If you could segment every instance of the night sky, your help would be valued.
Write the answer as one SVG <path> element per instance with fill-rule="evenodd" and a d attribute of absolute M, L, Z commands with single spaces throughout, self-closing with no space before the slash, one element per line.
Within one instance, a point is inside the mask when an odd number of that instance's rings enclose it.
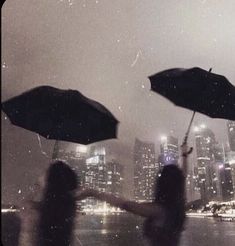
<path fill-rule="evenodd" d="M 198 66 L 207 70 L 212 67 L 212 72 L 225 75 L 233 85 L 235 82 L 235 27 L 235 4 L 234 0 L 197 0 L 193 1 L 181 0 L 170 0 L 166 1 L 156 0 L 121 0 L 117 1 L 103 0 L 19 0 L 7 0 L 2 9 L 2 101 L 7 99 L 33 87 L 41 85 L 49 85 L 65 89 L 77 89 L 85 95 L 104 104 L 120 120 L 118 136 L 118 140 L 109 140 L 102 143 L 110 147 L 113 153 L 119 155 L 122 163 L 126 166 L 126 184 L 131 181 L 131 174 L 133 159 L 133 149 L 135 137 L 144 140 L 155 142 L 158 152 L 160 135 L 172 132 L 181 142 L 192 113 L 188 110 L 177 107 L 162 97 L 150 91 L 150 84 L 148 76 L 165 69 L 177 67 L 188 68 Z M 49 162 L 54 142 L 41 138 L 42 151 L 36 134 L 11 125 L 2 112 L 2 180 L 3 202 L 15 201 L 27 194 L 29 186 L 36 182 L 43 173 Z M 204 123 L 215 132 L 217 140 L 227 143 L 226 120 L 211 119 L 201 114 L 196 114 L 194 125 Z"/>

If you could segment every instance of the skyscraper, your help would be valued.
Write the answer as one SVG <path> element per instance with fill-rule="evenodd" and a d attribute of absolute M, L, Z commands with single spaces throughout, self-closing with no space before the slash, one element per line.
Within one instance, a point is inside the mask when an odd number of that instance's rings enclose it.
<path fill-rule="evenodd" d="M 214 151 L 216 142 L 215 140 L 215 136 L 214 134 L 210 129 L 203 125 L 199 126 L 201 127 L 196 127 L 195 130 L 196 156 L 197 154 L 197 170 L 198 182 L 201 198 L 203 202 L 207 202 L 214 199 L 217 199 L 217 184 L 216 182 L 218 178 L 216 174 L 214 158 Z"/>
<path fill-rule="evenodd" d="M 65 149 L 64 148 L 60 148 L 58 154 L 58 158 L 59 158 L 66 161 L 76 173 L 79 179 L 79 185 L 83 187 L 85 183 L 86 167 L 86 160 L 88 156 L 88 150 L 87 146 L 81 145 L 77 145 L 76 149 L 75 150 L 65 151 Z"/>
<path fill-rule="evenodd" d="M 138 201 L 151 201 L 154 197 L 154 192 L 155 182 L 157 171 L 157 169 L 155 161 L 155 147 L 154 143 L 149 142 L 145 142 L 138 139 L 135 140 L 134 151 L 134 192 L 135 200 Z"/>
<path fill-rule="evenodd" d="M 232 200 L 234 195 L 233 179 L 232 174 L 233 170 L 232 166 L 229 161 L 228 156 L 223 145 L 219 144 L 216 144 L 214 150 L 214 159 L 216 176 L 213 181 L 217 184 L 217 194 L 218 200 L 227 201 Z"/>
<path fill-rule="evenodd" d="M 86 159 L 86 168 L 85 183 L 85 187 L 97 190 L 101 192 L 106 192 L 107 175 L 106 170 L 106 155 L 105 148 L 103 147 L 97 147 L 93 146 L 90 151 L 90 157 Z M 84 207 L 92 209 L 102 207 L 103 203 L 96 200 L 92 198 L 88 198 L 84 203 Z"/>
<path fill-rule="evenodd" d="M 90 157 L 86 159 L 86 168 L 87 170 L 86 175 L 86 179 L 85 184 L 86 188 L 92 188 L 102 192 L 106 192 L 106 155 L 105 148 L 101 147 L 97 148 L 95 148 L 91 150 Z"/>
<path fill-rule="evenodd" d="M 227 124 L 228 134 L 228 138 L 231 151 L 235 151 L 235 121 L 228 121 Z"/>
<path fill-rule="evenodd" d="M 233 187 L 233 197 L 235 200 L 235 151 L 231 151 L 227 153 L 228 162 L 231 168 L 231 172 Z"/>
<path fill-rule="evenodd" d="M 115 160 L 113 158 L 111 161 L 107 162 L 106 168 L 107 170 L 107 184 L 106 191 L 116 196 L 120 196 L 122 195 L 123 185 L 123 166 Z"/>
<path fill-rule="evenodd" d="M 172 164 L 178 164 L 179 154 L 178 139 L 172 136 L 163 136 L 165 137 L 161 137 L 160 152 L 160 159 L 159 157 L 160 167 L 161 167 L 165 165 Z"/>
<path fill-rule="evenodd" d="M 233 199 L 234 198 L 234 194 L 233 183 L 232 176 L 231 167 L 229 163 L 224 163 L 224 164 L 219 166 L 220 174 L 221 192 L 223 202 L 224 201 L 229 201 Z"/>

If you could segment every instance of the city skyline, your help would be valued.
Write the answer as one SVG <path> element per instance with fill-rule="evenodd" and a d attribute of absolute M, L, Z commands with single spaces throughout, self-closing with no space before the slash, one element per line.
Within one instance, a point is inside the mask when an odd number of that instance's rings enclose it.
<path fill-rule="evenodd" d="M 201 198 L 204 203 L 215 200 L 220 201 L 228 201 L 234 199 L 235 176 L 235 171 L 234 167 L 235 161 L 234 157 L 230 158 L 229 155 L 234 152 L 228 148 L 225 150 L 224 145 L 216 141 L 216 137 L 212 131 L 204 125 L 200 125 L 194 129 L 194 137 L 196 148 L 194 149 L 195 155 L 195 161 L 192 157 L 189 163 L 186 186 L 188 201 L 196 200 L 196 198 Z M 133 148 L 133 188 L 133 199 L 137 201 L 152 201 L 154 198 L 154 193 L 157 174 L 165 165 L 173 164 L 180 165 L 180 152 L 178 144 L 178 139 L 171 135 L 167 136 L 162 136 L 158 145 L 138 139 L 136 139 Z M 108 148 L 92 146 L 90 149 L 82 145 L 78 145 L 75 151 L 68 152 L 63 156 L 67 156 L 68 163 L 71 163 L 70 155 L 81 162 L 82 158 L 88 172 L 84 172 L 84 180 L 89 180 L 89 175 L 94 180 L 82 183 L 82 187 L 90 188 L 94 188 L 102 192 L 110 192 L 118 196 L 124 196 L 120 189 L 120 180 L 110 177 L 108 182 L 109 165 L 111 164 L 113 170 L 119 165 L 123 166 L 112 154 L 108 153 Z M 80 174 L 83 170 L 82 166 L 77 164 L 76 168 Z M 160 155 L 154 151 L 159 147 Z M 89 174 L 90 167 L 92 171 L 91 176 Z M 118 182 L 113 186 L 113 180 Z M 101 176 L 99 169 L 103 170 Z M 121 175 L 123 181 L 125 176 Z M 98 168 L 97 164 L 102 165 Z"/>

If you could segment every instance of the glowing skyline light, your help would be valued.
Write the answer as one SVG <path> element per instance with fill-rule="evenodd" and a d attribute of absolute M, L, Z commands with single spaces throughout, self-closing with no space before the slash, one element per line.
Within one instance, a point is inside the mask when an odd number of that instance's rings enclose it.
<path fill-rule="evenodd" d="M 160 138 L 162 142 L 165 141 L 167 141 L 167 136 L 166 135 L 162 135 Z"/>
<path fill-rule="evenodd" d="M 206 125 L 204 124 L 200 124 L 200 128 L 205 129 L 206 127 Z"/>
<path fill-rule="evenodd" d="M 80 145 L 76 147 L 76 152 L 83 153 L 87 153 L 88 147 L 84 145 Z"/>
<path fill-rule="evenodd" d="M 193 132 L 198 132 L 199 131 L 199 127 L 195 126 L 193 130 L 195 131 Z"/>

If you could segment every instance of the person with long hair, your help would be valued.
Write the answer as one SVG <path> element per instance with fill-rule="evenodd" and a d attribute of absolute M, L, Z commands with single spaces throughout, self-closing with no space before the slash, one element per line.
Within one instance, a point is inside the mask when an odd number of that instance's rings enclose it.
<path fill-rule="evenodd" d="M 37 234 L 35 244 L 39 246 L 68 246 L 72 245 L 72 232 L 74 224 L 75 215 L 76 211 L 76 200 L 73 193 L 78 187 L 78 179 L 76 174 L 65 162 L 61 161 L 56 161 L 51 164 L 47 172 L 46 182 L 42 200 L 38 203 L 34 204 L 37 209 L 39 214 L 39 218 L 37 230 Z"/>
<path fill-rule="evenodd" d="M 81 200 L 90 196 L 102 201 L 108 202 L 111 206 L 115 206 L 132 213 L 146 218 L 144 225 L 144 234 L 152 246 L 179 246 L 180 236 L 184 228 L 185 216 L 185 178 L 187 171 L 187 157 L 188 153 L 186 144 L 182 146 L 182 159 L 183 157 L 182 169 L 175 165 L 165 165 L 156 182 L 154 202 L 148 203 L 139 203 L 131 201 L 105 193 L 90 189 L 85 190 L 77 193 L 77 199 Z"/>

